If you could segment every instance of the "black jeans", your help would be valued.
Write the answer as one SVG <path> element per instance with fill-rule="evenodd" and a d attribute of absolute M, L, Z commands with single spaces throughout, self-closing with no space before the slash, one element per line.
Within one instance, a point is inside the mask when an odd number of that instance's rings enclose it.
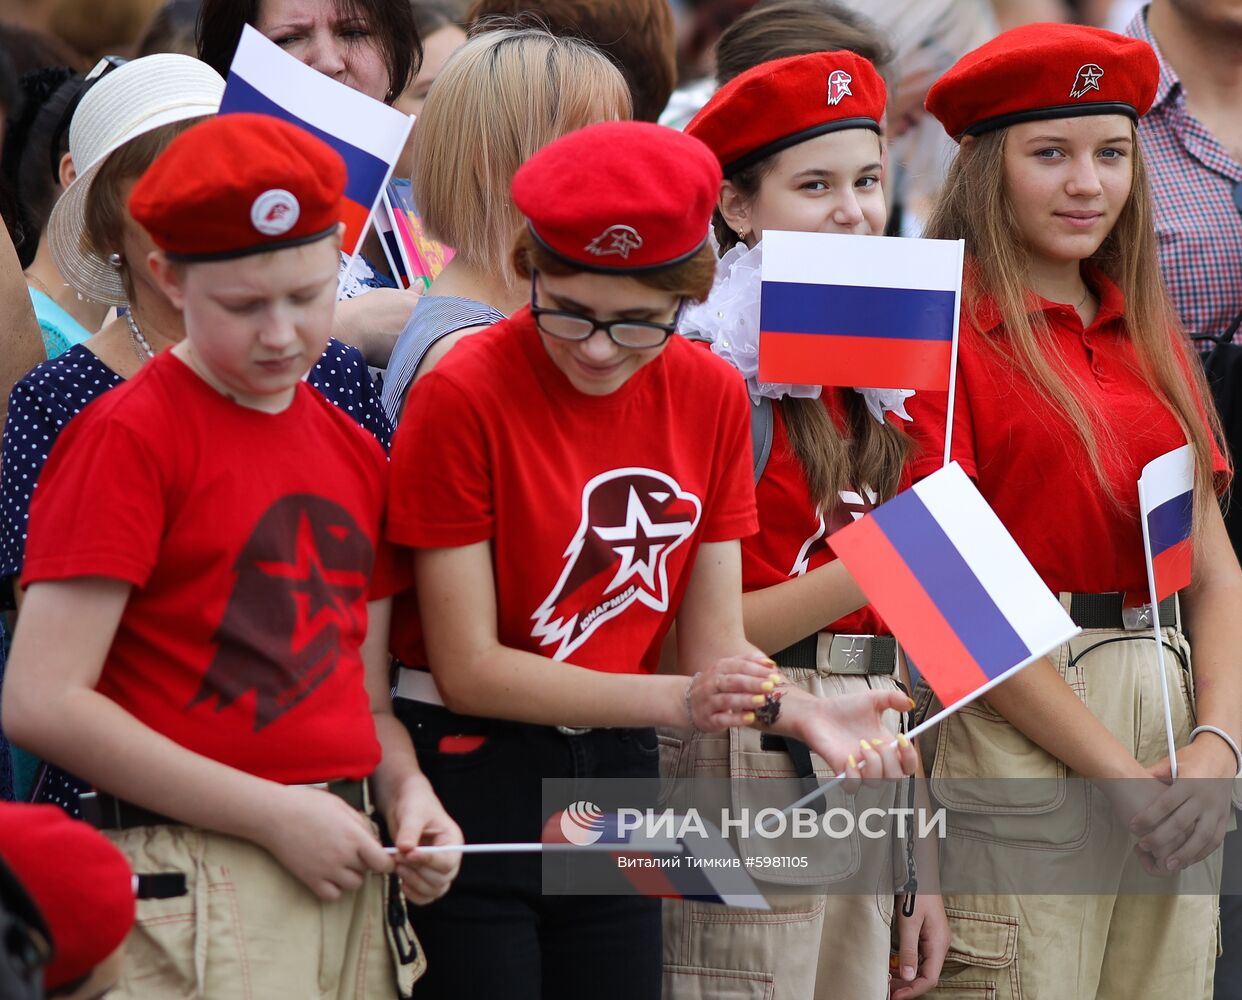
<path fill-rule="evenodd" d="M 660 900 L 631 896 L 543 896 L 540 855 L 466 855 L 454 886 L 444 898 L 427 907 L 410 907 L 411 919 L 427 956 L 428 968 L 415 990 L 418 1000 L 534 1000 L 588 996 L 605 1000 L 660 1000 L 662 968 Z M 567 737 L 554 728 L 460 716 L 440 707 L 398 698 L 394 711 L 410 732 L 423 769 L 449 813 L 461 826 L 467 842 L 540 841 L 543 827 L 542 778 L 657 778 L 658 746 L 654 729 L 599 730 Z M 482 736 L 482 745 L 464 752 L 441 752 L 441 740 L 445 737 Z"/>

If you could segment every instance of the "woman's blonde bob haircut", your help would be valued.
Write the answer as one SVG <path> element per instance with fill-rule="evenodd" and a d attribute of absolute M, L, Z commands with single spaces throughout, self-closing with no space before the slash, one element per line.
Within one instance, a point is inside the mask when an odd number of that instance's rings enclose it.
<path fill-rule="evenodd" d="M 630 95 L 623 76 L 604 55 L 580 40 L 555 36 L 536 27 L 492 29 L 469 40 L 452 58 L 432 87 L 415 129 L 412 182 L 415 201 L 430 235 L 452 247 L 467 265 L 515 281 L 510 259 L 514 238 L 524 223 L 510 196 L 511 177 L 528 158 L 552 140 L 597 121 L 630 118 Z"/>

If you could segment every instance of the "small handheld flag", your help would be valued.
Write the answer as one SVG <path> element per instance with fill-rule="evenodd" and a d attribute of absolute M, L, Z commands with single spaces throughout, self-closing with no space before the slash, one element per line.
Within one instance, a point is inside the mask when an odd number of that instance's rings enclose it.
<path fill-rule="evenodd" d="M 1154 599 L 1155 604 L 1189 585 L 1191 581 L 1191 533 L 1193 520 L 1195 463 L 1192 447 L 1185 445 L 1154 460 L 1144 467 L 1139 483 L 1139 497 L 1148 557 L 1150 561 Z"/>
<path fill-rule="evenodd" d="M 766 231 L 763 240 L 759 379 L 766 382 L 943 391 L 949 387 L 955 347 L 963 263 L 962 241 L 868 237 L 836 234 Z"/>
<path fill-rule="evenodd" d="M 411 266 L 395 224 L 395 213 L 386 189 L 381 196 L 381 202 L 374 216 L 375 227 L 380 239 L 381 245 L 395 280 L 400 288 L 409 289 L 412 284 L 410 274 Z M 420 287 L 420 291 L 426 287 Z"/>
<path fill-rule="evenodd" d="M 410 284 L 427 288 L 454 255 L 453 249 L 431 238 L 426 229 L 414 203 L 410 184 L 395 180 L 386 185 L 385 202 L 390 208 L 393 224 L 409 267 Z"/>
<path fill-rule="evenodd" d="M 726 838 L 715 825 L 695 814 L 692 821 L 687 815 L 664 812 L 653 818 L 659 830 L 648 831 L 643 820 L 604 812 L 592 803 L 583 801 L 551 815 L 545 823 L 541 842 L 482 843 L 417 847 L 415 854 L 497 854 L 560 853 L 572 855 L 609 854 L 629 861 L 618 865 L 630 887 L 639 894 L 662 898 L 679 898 L 766 910 L 771 908 Z M 389 846 L 385 852 L 396 856 L 398 849 Z"/>
<path fill-rule="evenodd" d="M 335 149 L 344 159 L 348 175 L 342 221 L 347 224 L 342 250 L 352 258 L 362 244 L 371 215 L 407 140 L 412 122 L 407 116 L 299 62 L 249 25 L 245 27 L 230 69 L 219 113 L 247 112 L 267 114 L 303 127 Z"/>
<path fill-rule="evenodd" d="M 1176 750 L 1164 657 L 1164 645 L 1157 607 L 1161 601 L 1190 584 L 1192 575 L 1192 530 L 1193 524 L 1195 461 L 1192 446 L 1185 445 L 1155 459 L 1145 466 L 1138 482 L 1139 504 L 1152 613 L 1152 620 L 1161 684 L 1171 778 L 1177 778 Z"/>
<path fill-rule="evenodd" d="M 828 543 L 879 613 L 945 707 L 905 735 L 911 740 L 1080 632 L 961 467 L 954 461 L 828 538 Z M 844 772 L 785 808 L 785 813 L 802 806 L 845 779 Z"/>
<path fill-rule="evenodd" d="M 951 710 L 977 697 L 1070 638 L 1079 630 L 958 464 L 952 463 L 828 538 L 828 542 L 916 664 L 943 704 Z"/>
<path fill-rule="evenodd" d="M 660 813 L 661 828 L 677 831 L 673 840 L 651 836 L 644 830 L 644 824 L 616 813 L 605 813 L 588 802 L 578 802 L 563 812 L 554 813 L 544 825 L 543 845 L 546 849 L 607 851 L 632 859 L 620 869 L 631 887 L 640 895 L 664 898 L 682 899 L 767 910 L 771 908 L 728 841 L 716 826 L 695 813 L 692 823 L 685 814 Z M 657 864 L 649 863 L 656 855 L 680 857 Z"/>

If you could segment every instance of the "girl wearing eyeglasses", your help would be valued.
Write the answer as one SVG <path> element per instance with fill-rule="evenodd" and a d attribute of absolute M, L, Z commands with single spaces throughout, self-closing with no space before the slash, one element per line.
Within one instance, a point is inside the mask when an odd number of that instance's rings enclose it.
<path fill-rule="evenodd" d="M 551 143 L 519 169 L 511 190 L 528 226 L 514 247 L 514 268 L 532 284 L 532 303 L 509 319 L 456 345 L 411 391 L 394 449 L 390 538 L 414 549 L 417 616 L 409 594 L 396 616 L 392 645 L 400 663 L 395 710 L 412 734 L 428 775 L 470 842 L 539 841 L 548 813 L 541 802 L 544 778 L 575 779 L 586 798 L 593 778 L 657 778 L 657 724 L 711 730 L 755 725 L 803 739 L 842 771 L 892 777 L 914 770 L 911 748 L 859 747 L 860 739 L 882 739 L 881 715 L 910 705 L 899 691 L 877 691 L 826 702 L 785 686 L 772 661 L 745 640 L 741 623 L 739 539 L 755 530 L 746 394 L 731 368 L 673 333 L 683 304 L 707 296 L 715 265 L 706 235 L 721 176 L 714 157 L 698 140 L 642 122 L 596 124 Z M 415 916 L 431 969 L 419 995 L 530 998 L 592 996 L 654 1000 L 661 991 L 661 927 L 659 902 L 649 898 L 543 895 L 540 861 L 532 856 L 471 856 L 451 894 Z M 662 642 L 675 621 L 680 676 L 657 674 Z"/>

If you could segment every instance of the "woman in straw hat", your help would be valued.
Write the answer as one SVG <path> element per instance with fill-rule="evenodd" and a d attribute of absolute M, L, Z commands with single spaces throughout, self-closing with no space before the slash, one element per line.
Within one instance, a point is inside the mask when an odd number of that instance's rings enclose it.
<path fill-rule="evenodd" d="M 175 54 L 158 54 L 121 65 L 102 77 L 83 97 L 70 127 L 70 151 L 79 173 L 57 204 L 49 221 L 49 241 L 59 270 L 75 289 L 95 301 L 128 308 L 90 340 L 35 368 L 17 383 L 11 395 L 0 467 L 0 578 L 4 579 L 6 604 L 20 603 L 21 591 L 16 582 L 21 573 L 31 493 L 55 440 L 68 422 L 90 401 L 137 373 L 151 357 L 185 337 L 183 319 L 142 268 L 130 263 L 144 260 L 152 248 L 149 237 L 130 217 L 125 203 L 132 185 L 170 141 L 200 118 L 216 114 L 225 83 L 213 70 L 194 58 Z M 390 431 L 359 351 L 333 340 L 307 380 L 386 445 Z M 33 789 L 34 800 L 55 802 L 75 814 L 81 783 L 54 769 L 44 768 Z"/>

